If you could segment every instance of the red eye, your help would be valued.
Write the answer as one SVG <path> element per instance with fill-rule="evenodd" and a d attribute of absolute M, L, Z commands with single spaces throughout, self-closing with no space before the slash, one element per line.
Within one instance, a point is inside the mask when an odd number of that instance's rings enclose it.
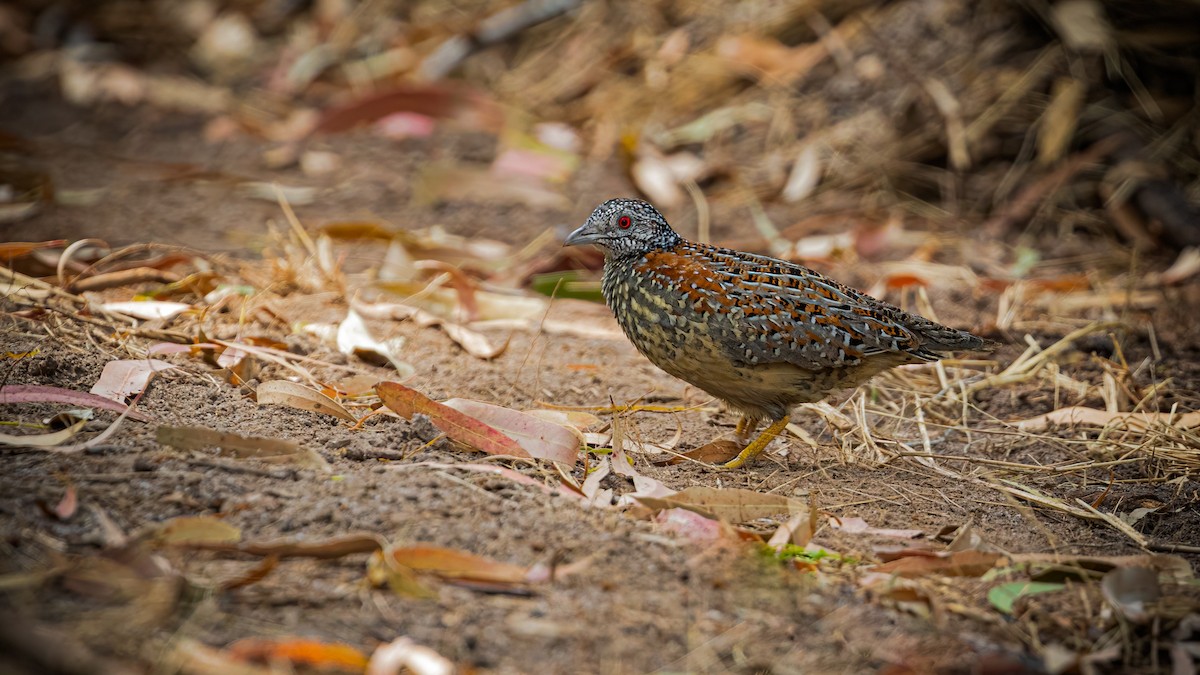
<path fill-rule="evenodd" d="M 619 228 L 624 229 L 628 229 L 632 224 L 631 218 L 627 215 L 619 216 L 617 223 Z"/>

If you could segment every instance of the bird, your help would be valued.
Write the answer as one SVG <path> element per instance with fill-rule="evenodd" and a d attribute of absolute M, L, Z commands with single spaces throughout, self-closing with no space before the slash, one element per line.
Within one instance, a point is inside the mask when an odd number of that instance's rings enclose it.
<path fill-rule="evenodd" d="M 806 267 L 780 259 L 687 240 L 675 232 L 655 206 L 640 199 L 618 198 L 605 201 L 564 240 L 564 246 L 597 245 L 605 255 L 601 287 L 606 302 L 629 341 L 655 366 L 721 400 L 741 415 L 734 434 L 745 447 L 722 467 L 732 469 L 748 465 L 783 431 L 795 406 L 821 400 L 835 390 L 854 387 L 897 365 L 935 361 L 957 351 L 991 351 L 997 343 L 906 311 L 847 286 Z M 764 419 L 771 423 L 753 440 L 749 439 Z"/>

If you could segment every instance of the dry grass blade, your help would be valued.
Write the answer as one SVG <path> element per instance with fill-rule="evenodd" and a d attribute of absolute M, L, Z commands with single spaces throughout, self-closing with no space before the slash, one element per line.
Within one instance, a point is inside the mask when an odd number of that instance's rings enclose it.
<path fill-rule="evenodd" d="M 1030 349 L 1001 372 L 966 385 L 962 391 L 964 397 L 986 389 L 1021 383 L 1029 380 L 1056 357 L 1068 351 L 1076 341 L 1089 335 L 1108 331 L 1121 327 L 1121 322 L 1096 322 L 1072 332 L 1051 346 L 1041 350 Z"/>
<path fill-rule="evenodd" d="M 1117 517 L 1100 512 L 1089 505 L 1077 500 L 1082 506 L 1075 506 L 1057 498 L 1045 495 L 1034 489 L 1008 480 L 992 481 L 962 474 L 939 465 L 931 460 L 922 464 L 940 474 L 958 481 L 970 482 L 984 487 L 1002 492 L 1025 501 L 1079 518 L 1104 522 L 1123 534 L 1145 549 L 1149 543 L 1145 536 Z"/>

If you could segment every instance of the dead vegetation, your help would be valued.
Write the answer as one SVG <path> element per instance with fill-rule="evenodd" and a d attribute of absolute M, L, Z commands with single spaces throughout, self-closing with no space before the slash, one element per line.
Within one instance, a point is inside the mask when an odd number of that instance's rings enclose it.
<path fill-rule="evenodd" d="M 221 201 L 273 203 L 269 222 L 253 225 L 263 254 L 251 260 L 155 242 L 135 244 L 104 190 L 75 185 L 53 155 L 69 144 L 6 125 L 3 218 L 18 236 L 0 246 L 5 374 L 0 396 L 6 429 L 0 605 L 11 617 L 0 636 L 29 672 L 162 668 L 187 672 L 536 670 L 867 671 L 1193 672 L 1197 656 L 1200 444 L 1195 332 L 1200 119 L 1196 107 L 1200 10 L 1194 3 L 1062 2 L 621 3 L 534 1 L 453 6 L 440 3 L 67 3 L 60 15 L 29 2 L 6 7 L 9 100 L 37 100 L 47 85 L 69 102 L 194 120 L 200 148 L 249 143 L 250 165 L 114 159 L 112 165 L 147 185 L 183 186 L 194 201 L 215 184 Z M 727 414 L 639 361 L 596 300 L 594 255 L 559 249 L 561 217 L 585 212 L 605 189 L 638 190 L 702 238 L 800 260 L 922 314 L 1006 341 L 994 358 L 902 367 L 836 400 L 806 407 L 753 471 L 719 472 Z M 358 187 L 393 169 L 356 166 L 356 140 L 386 140 L 405 157 L 395 220 L 360 208 Z M 69 209 L 91 209 L 110 231 L 63 231 L 58 220 Z M 93 36 L 73 45 L 55 39 L 84 27 Z M 605 648 L 571 627 L 594 624 Z"/>

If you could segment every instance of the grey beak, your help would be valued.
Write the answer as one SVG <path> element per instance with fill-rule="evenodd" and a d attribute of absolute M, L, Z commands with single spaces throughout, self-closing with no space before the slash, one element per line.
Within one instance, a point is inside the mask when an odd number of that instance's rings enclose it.
<path fill-rule="evenodd" d="M 585 224 L 577 229 L 567 236 L 563 243 L 563 247 L 596 243 L 600 241 L 601 237 L 597 232 L 589 228 L 589 224 Z"/>

